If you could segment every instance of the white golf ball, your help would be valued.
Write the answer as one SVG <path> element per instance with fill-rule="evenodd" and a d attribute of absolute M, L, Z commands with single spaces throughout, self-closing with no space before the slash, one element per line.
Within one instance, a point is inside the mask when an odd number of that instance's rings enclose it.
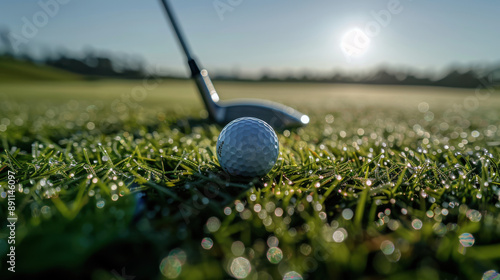
<path fill-rule="evenodd" d="M 276 163 L 279 151 L 279 142 L 276 134 L 270 125 L 260 119 L 249 117 L 243 117 L 232 121 L 224 127 L 219 136 L 216 148 L 218 160 L 222 168 L 230 175 L 244 177 L 261 177 L 267 174 L 273 167 Z"/>

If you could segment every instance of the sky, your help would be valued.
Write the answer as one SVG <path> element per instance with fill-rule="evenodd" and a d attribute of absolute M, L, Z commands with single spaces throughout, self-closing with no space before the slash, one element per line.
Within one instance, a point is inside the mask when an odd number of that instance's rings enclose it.
<path fill-rule="evenodd" d="M 500 62 L 500 3 L 496 1 L 445 0 L 361 0 L 355 1 L 323 0 L 169 0 L 175 11 L 193 52 L 203 66 L 212 71 L 229 71 L 252 75 L 264 70 L 279 73 L 329 73 L 333 71 L 367 71 L 382 66 L 431 72 L 441 71 L 453 65 L 467 65 Z M 0 1 L 0 28 L 9 29 L 17 47 L 35 52 L 42 50 L 63 51 L 77 54 L 93 49 L 102 53 L 143 58 L 150 69 L 168 69 L 175 72 L 187 73 L 183 55 L 158 0 L 42 0 L 38 1 Z"/>

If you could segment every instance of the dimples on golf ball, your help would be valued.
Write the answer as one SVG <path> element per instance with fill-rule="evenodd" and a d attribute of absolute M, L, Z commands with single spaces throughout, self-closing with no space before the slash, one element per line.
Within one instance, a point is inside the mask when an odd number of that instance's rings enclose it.
<path fill-rule="evenodd" d="M 244 177 L 261 177 L 267 174 L 276 163 L 279 151 L 279 142 L 276 134 L 270 125 L 260 119 L 248 117 L 243 117 L 232 121 L 224 127 L 219 136 L 217 143 L 217 157 L 222 168 L 230 175 Z"/>

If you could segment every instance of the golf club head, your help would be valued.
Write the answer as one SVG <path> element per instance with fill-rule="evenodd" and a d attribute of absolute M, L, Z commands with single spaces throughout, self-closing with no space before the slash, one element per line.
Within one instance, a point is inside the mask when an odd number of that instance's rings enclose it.
<path fill-rule="evenodd" d="M 309 117 L 306 115 L 290 107 L 278 103 L 265 100 L 249 99 L 242 99 L 229 102 L 219 102 L 219 97 L 206 70 L 201 70 L 198 75 L 195 75 L 195 81 L 211 119 L 220 124 L 224 125 L 235 119 L 242 117 L 254 117 L 263 120 L 272 126 L 275 130 L 282 130 L 288 128 L 300 127 L 309 123 Z"/>
<path fill-rule="evenodd" d="M 265 100 L 249 99 L 243 99 L 230 102 L 223 102 L 220 107 L 223 112 L 223 118 L 218 122 L 224 125 L 235 119 L 242 117 L 253 117 L 258 118 L 266 122 L 277 130 L 283 130 L 287 128 L 294 128 L 303 126 L 309 123 L 309 117 L 306 115 L 290 107 L 278 103 Z"/>

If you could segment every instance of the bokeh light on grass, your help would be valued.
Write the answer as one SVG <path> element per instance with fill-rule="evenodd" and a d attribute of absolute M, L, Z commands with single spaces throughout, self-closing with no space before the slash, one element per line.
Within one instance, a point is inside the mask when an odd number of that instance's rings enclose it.
<path fill-rule="evenodd" d="M 500 273 L 494 270 L 488 270 L 490 271 L 486 271 L 483 275 L 482 280 L 500 280 Z"/>
<path fill-rule="evenodd" d="M 231 246 L 231 252 L 236 256 L 242 256 L 245 251 L 245 245 L 240 241 L 234 241 Z"/>
<path fill-rule="evenodd" d="M 219 229 L 221 224 L 219 219 L 216 217 L 210 217 L 207 221 L 206 225 L 208 230 L 211 232 L 215 232 Z"/>
<path fill-rule="evenodd" d="M 250 263 L 247 258 L 242 257 L 238 257 L 234 259 L 233 259 L 230 266 L 230 271 L 235 278 L 239 279 L 243 279 L 247 277 L 250 273 L 252 268 Z"/>
<path fill-rule="evenodd" d="M 380 250 L 386 255 L 390 255 L 394 252 L 395 248 L 394 243 L 388 240 L 384 240 L 381 244 L 380 246 Z"/>
<path fill-rule="evenodd" d="M 214 244 L 212 239 L 208 237 L 205 237 L 201 242 L 201 244 L 202 248 L 206 250 L 210 250 L 212 248 Z"/>
<path fill-rule="evenodd" d="M 464 233 L 459 236 L 459 240 L 460 244 L 464 247 L 470 247 L 474 245 L 475 240 L 473 235 L 469 233 Z"/>
<path fill-rule="evenodd" d="M 285 275 L 283 276 L 283 280 L 303 280 L 303 277 L 298 273 L 294 271 L 292 271 L 285 273 Z"/>
<path fill-rule="evenodd" d="M 473 209 L 469 210 L 468 209 L 466 216 L 473 222 L 479 222 L 481 219 L 482 218 L 482 214 L 478 211 Z"/>
<path fill-rule="evenodd" d="M 281 249 L 277 247 L 272 247 L 268 249 L 266 256 L 270 263 L 274 264 L 278 264 L 283 258 L 283 253 Z"/>
<path fill-rule="evenodd" d="M 267 240 L 267 245 L 270 247 L 278 247 L 279 243 L 279 239 L 275 236 L 270 236 Z"/>
<path fill-rule="evenodd" d="M 416 230 L 420 230 L 422 228 L 423 224 L 421 220 L 419 219 L 414 219 L 411 224 L 412 224 L 412 227 Z"/>
<path fill-rule="evenodd" d="M 177 278 L 180 274 L 182 270 L 182 266 L 178 259 L 177 259 L 173 257 L 165 257 L 167 258 L 163 259 L 160 265 L 160 270 L 163 275 L 168 278 L 171 279 Z"/>

